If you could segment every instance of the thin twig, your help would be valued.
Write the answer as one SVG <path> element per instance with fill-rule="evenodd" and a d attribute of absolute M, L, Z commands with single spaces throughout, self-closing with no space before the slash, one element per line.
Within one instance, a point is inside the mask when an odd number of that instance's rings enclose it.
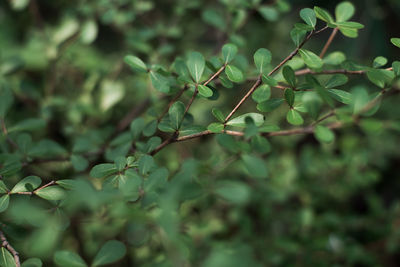
<path fill-rule="evenodd" d="M 323 58 L 328 49 L 332 42 L 338 31 L 338 28 L 334 28 L 331 34 L 323 48 L 319 56 L 321 58 Z"/>
<path fill-rule="evenodd" d="M 40 187 L 33 191 L 33 193 L 36 193 L 41 190 L 45 188 L 55 184 L 56 182 L 53 180 L 48 183 Z"/>
<path fill-rule="evenodd" d="M 2 247 L 6 248 L 13 256 L 15 262 L 15 266 L 18 267 L 20 267 L 21 266 L 19 257 L 19 253 L 10 245 L 5 236 L 3 232 L 1 230 L 0 232 L 0 238 Z"/>
<path fill-rule="evenodd" d="M 364 70 L 352 71 L 344 69 L 325 70 L 321 71 L 313 71 L 309 69 L 303 69 L 295 72 L 295 75 L 298 76 L 309 74 L 317 75 L 332 74 L 340 74 L 357 75 L 361 75 L 366 73 L 368 71 Z M 393 69 L 392 67 L 384 69 L 387 70 L 392 71 Z"/>
<path fill-rule="evenodd" d="M 335 115 L 335 110 L 333 110 L 331 111 L 327 114 L 322 117 L 313 123 L 312 125 L 315 125 L 325 120 L 334 115 Z"/>

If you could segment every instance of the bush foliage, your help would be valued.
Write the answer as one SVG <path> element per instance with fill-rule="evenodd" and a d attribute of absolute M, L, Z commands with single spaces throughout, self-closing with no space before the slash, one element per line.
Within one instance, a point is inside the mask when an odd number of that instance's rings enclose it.
<path fill-rule="evenodd" d="M 342 2 L 333 7 L 291 7 L 288 1 L 232 0 L 210 1 L 65 1 L 11 0 L 0 3 L 0 44 L 2 48 L 0 55 L 0 158 L 1 266 L 53 266 L 70 267 L 99 266 L 309 266 L 313 264 L 320 266 L 393 266 L 400 258 L 400 243 L 398 183 L 395 173 L 400 154 L 398 148 L 400 128 L 398 106 L 400 61 L 374 54 L 374 59 L 354 57 L 346 46 L 338 50 L 334 43 L 338 38 L 349 47 L 364 30 L 352 2 Z M 393 45 L 390 49 L 400 49 L 400 38 L 393 37 L 379 42 Z"/>

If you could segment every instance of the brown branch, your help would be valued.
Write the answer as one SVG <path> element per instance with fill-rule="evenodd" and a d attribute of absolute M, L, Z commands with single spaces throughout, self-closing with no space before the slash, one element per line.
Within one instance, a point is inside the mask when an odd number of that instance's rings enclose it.
<path fill-rule="evenodd" d="M 327 51 L 332 42 L 338 31 L 338 28 L 334 28 L 331 34 L 322 50 L 319 56 L 322 59 Z"/>
<path fill-rule="evenodd" d="M 53 180 L 48 183 L 40 187 L 33 191 L 33 193 L 36 193 L 41 190 L 45 188 L 55 184 L 56 182 Z"/>
<path fill-rule="evenodd" d="M 281 67 L 295 56 L 297 55 L 299 51 L 304 45 L 313 35 L 321 32 L 326 29 L 327 29 L 327 26 L 318 31 L 311 31 L 297 48 L 293 51 L 283 60 L 271 71 L 269 72 L 267 76 L 270 76 L 280 69 Z M 239 108 L 251 95 L 257 88 L 261 83 L 261 78 L 262 74 L 257 79 L 255 83 L 253 85 L 245 95 L 233 109 L 228 115 L 225 119 L 225 123 L 228 121 Z"/>
<path fill-rule="evenodd" d="M 226 123 L 233 115 L 239 108 L 251 95 L 258 87 L 261 83 L 261 76 L 259 76 L 256 81 L 250 89 L 246 94 L 232 110 L 227 116 L 224 121 Z"/>
<path fill-rule="evenodd" d="M 14 194 L 27 195 L 31 195 L 35 194 L 39 191 L 45 188 L 55 184 L 57 182 L 53 180 L 48 183 L 36 189 L 32 192 L 17 192 Z M 8 194 L 11 194 L 9 191 Z"/>
<path fill-rule="evenodd" d="M 315 125 L 329 118 L 330 117 L 335 115 L 335 110 L 330 111 L 328 114 L 327 114 L 322 117 L 313 123 L 312 125 Z"/>
<path fill-rule="evenodd" d="M 366 73 L 368 71 L 364 70 L 352 71 L 344 69 L 325 70 L 316 72 L 309 69 L 303 69 L 295 72 L 295 75 L 298 76 L 309 74 L 317 75 L 332 74 L 340 74 L 357 75 L 361 75 Z M 394 69 L 391 67 L 384 69 L 385 70 L 391 71 Z"/>
<path fill-rule="evenodd" d="M 2 247 L 6 248 L 13 256 L 15 263 L 16 267 L 20 267 L 21 266 L 19 257 L 19 253 L 10 245 L 5 236 L 3 232 L 1 230 L 0 233 L 0 238 Z"/>

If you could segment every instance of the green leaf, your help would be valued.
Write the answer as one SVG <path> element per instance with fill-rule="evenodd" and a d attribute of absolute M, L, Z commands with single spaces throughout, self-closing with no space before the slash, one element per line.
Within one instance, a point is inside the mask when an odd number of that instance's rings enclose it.
<path fill-rule="evenodd" d="M 233 81 L 234 82 L 238 83 L 242 81 L 244 77 L 242 72 L 241 71 L 241 70 L 236 67 L 232 65 L 227 65 L 225 69 L 225 72 L 229 80 Z"/>
<path fill-rule="evenodd" d="M 215 192 L 217 196 L 218 196 L 230 202 L 237 204 L 245 204 L 250 199 L 251 195 L 251 190 L 249 186 L 242 182 L 232 181 L 219 181 L 216 186 Z"/>
<path fill-rule="evenodd" d="M 116 167 L 118 171 L 120 171 L 124 170 L 124 169 L 126 165 L 126 157 L 122 156 L 120 156 L 114 159 L 115 167 Z"/>
<path fill-rule="evenodd" d="M 262 136 L 258 135 L 255 136 L 251 138 L 251 145 L 254 150 L 255 151 L 259 153 L 264 154 L 269 153 L 271 149 L 271 146 L 267 139 Z"/>
<path fill-rule="evenodd" d="M 155 89 L 163 93 L 169 93 L 170 89 L 170 87 L 169 80 L 164 76 L 152 70 L 149 73 L 152 84 Z"/>
<path fill-rule="evenodd" d="M 303 124 L 304 121 L 302 117 L 299 112 L 293 109 L 290 109 L 287 114 L 286 118 L 289 123 L 293 125 L 299 125 Z"/>
<path fill-rule="evenodd" d="M 227 125 L 237 127 L 246 127 L 246 123 L 245 121 L 247 117 L 250 117 L 252 119 L 253 119 L 255 125 L 257 126 L 261 126 L 264 122 L 264 117 L 262 114 L 256 113 L 246 113 L 228 121 L 226 124 Z"/>
<path fill-rule="evenodd" d="M 392 44 L 400 48 L 400 38 L 391 38 L 390 40 Z"/>
<path fill-rule="evenodd" d="M 328 89 L 328 91 L 332 97 L 333 98 L 340 102 L 344 104 L 348 104 L 352 103 L 352 95 L 348 92 L 342 90 L 334 89 Z"/>
<path fill-rule="evenodd" d="M 26 260 L 22 263 L 21 267 L 42 267 L 42 261 L 38 258 L 31 258 Z"/>
<path fill-rule="evenodd" d="M 209 87 L 199 84 L 198 87 L 197 86 L 200 95 L 206 98 L 211 97 L 213 94 L 213 92 Z"/>
<path fill-rule="evenodd" d="M 71 251 L 63 250 L 55 252 L 54 257 L 54 262 L 58 265 L 62 267 L 86 267 L 87 265 L 81 257 L 76 253 Z"/>
<path fill-rule="evenodd" d="M 153 120 L 149 122 L 148 122 L 143 130 L 143 135 L 147 137 L 150 136 L 151 136 L 156 132 L 157 128 L 157 120 Z"/>
<path fill-rule="evenodd" d="M 354 38 L 358 37 L 358 30 L 353 28 L 339 27 L 340 32 L 345 36 L 350 38 Z"/>
<path fill-rule="evenodd" d="M 8 192 L 9 191 L 7 187 L 1 179 L 0 182 L 0 194 L 3 194 Z"/>
<path fill-rule="evenodd" d="M 130 66 L 134 71 L 141 72 L 147 72 L 148 69 L 147 68 L 146 64 L 139 58 L 135 56 L 131 55 L 128 55 L 124 57 L 124 62 Z"/>
<path fill-rule="evenodd" d="M 182 102 L 178 101 L 171 105 L 171 106 L 168 111 L 171 124 L 172 127 L 176 130 L 178 130 L 179 129 L 184 116 L 185 110 L 185 106 Z"/>
<path fill-rule="evenodd" d="M 226 88 L 231 88 L 233 87 L 233 83 L 226 77 L 224 75 L 220 75 L 219 78 L 219 79 L 221 82 L 222 86 L 224 86 Z"/>
<path fill-rule="evenodd" d="M 289 88 L 286 88 L 284 92 L 284 96 L 286 101 L 290 107 L 293 107 L 295 97 L 293 89 Z"/>
<path fill-rule="evenodd" d="M 363 29 L 364 27 L 365 26 L 359 23 L 350 21 L 345 21 L 347 22 L 337 22 L 336 24 L 339 28 L 344 29 Z"/>
<path fill-rule="evenodd" d="M 186 63 L 190 73 L 193 79 L 198 84 L 204 71 L 205 64 L 205 60 L 202 54 L 198 52 L 191 52 L 189 55 Z"/>
<path fill-rule="evenodd" d="M 321 125 L 317 125 L 314 130 L 314 135 L 318 141 L 319 140 L 322 143 L 331 143 L 334 139 L 334 134 L 330 129 L 326 127 Z"/>
<path fill-rule="evenodd" d="M 134 120 L 133 120 L 130 125 L 130 130 L 132 137 L 133 140 L 137 140 L 140 136 L 145 127 L 145 122 L 143 118 L 138 118 Z"/>
<path fill-rule="evenodd" d="M 367 76 L 370 81 L 376 85 L 381 88 L 384 88 L 386 85 L 391 83 L 391 82 L 394 78 L 394 72 L 388 70 L 382 69 L 371 69 L 367 71 Z"/>
<path fill-rule="evenodd" d="M 35 192 L 35 194 L 44 199 L 49 200 L 61 200 L 65 198 L 66 194 L 64 189 L 63 189 L 59 186 L 50 186 L 43 188 Z"/>
<path fill-rule="evenodd" d="M 221 123 L 210 123 L 212 124 L 208 125 L 207 129 L 212 132 L 214 133 L 218 133 L 222 132 L 223 128 L 224 130 L 224 125 Z"/>
<path fill-rule="evenodd" d="M 334 21 L 332 17 L 329 12 L 324 9 L 323 9 L 319 7 L 315 6 L 314 9 L 315 13 L 317 17 L 318 18 L 328 23 L 328 24 L 332 24 Z"/>
<path fill-rule="evenodd" d="M 339 51 L 334 51 L 336 52 L 333 52 L 324 57 L 323 60 L 324 64 L 334 65 L 338 65 L 342 63 L 346 60 L 346 58 L 345 54 Z"/>
<path fill-rule="evenodd" d="M 392 63 L 392 67 L 394 72 L 396 76 L 400 76 L 400 61 L 395 61 Z"/>
<path fill-rule="evenodd" d="M 263 83 L 264 83 L 272 87 L 276 86 L 277 84 L 278 86 L 278 81 L 271 77 L 266 75 L 263 75 L 262 78 Z"/>
<path fill-rule="evenodd" d="M 57 180 L 56 183 L 57 184 L 64 188 L 69 190 L 74 189 L 77 183 L 77 181 L 72 179 L 65 179 L 61 180 Z"/>
<path fill-rule="evenodd" d="M 203 126 L 197 125 L 189 125 L 182 127 L 179 132 L 179 135 L 182 136 L 190 135 L 194 134 L 199 133 L 206 130 L 207 129 Z"/>
<path fill-rule="evenodd" d="M 90 172 L 90 176 L 94 178 L 102 178 L 110 175 L 119 171 L 117 169 L 114 163 L 103 163 L 103 164 L 99 164 L 94 166 L 91 170 Z"/>
<path fill-rule="evenodd" d="M 300 16 L 308 25 L 313 27 L 314 28 L 315 28 L 316 22 L 316 16 L 314 10 L 313 10 L 309 8 L 305 8 L 300 11 Z"/>
<path fill-rule="evenodd" d="M 80 155 L 72 154 L 70 158 L 73 167 L 77 172 L 84 171 L 89 165 L 89 161 L 84 157 Z"/>
<path fill-rule="evenodd" d="M 254 62 L 259 73 L 261 74 L 265 72 L 268 65 L 271 61 L 272 57 L 271 53 L 268 49 L 262 48 L 261 48 L 257 50 L 254 55 Z"/>
<path fill-rule="evenodd" d="M 312 52 L 308 50 L 302 49 L 300 49 L 299 52 L 301 57 L 306 65 L 310 68 L 314 69 L 318 69 L 322 67 L 323 66 L 323 62 L 322 59 Z"/>
<path fill-rule="evenodd" d="M 6 194 L 1 197 L 0 198 L 0 213 L 4 211 L 8 208 L 9 202 L 9 198 L 10 198 L 8 194 Z"/>
<path fill-rule="evenodd" d="M 13 256 L 12 255 L 5 247 L 1 247 L 0 252 L 1 250 L 0 261 L 0 266 L 5 267 L 16 267 L 16 264 Z M 1 198 L 0 197 L 0 202 L 1 202 Z M 1 203 L 0 204 L 1 206 Z"/>
<path fill-rule="evenodd" d="M 138 162 L 139 166 L 138 165 L 140 174 L 145 175 L 152 170 L 155 166 L 154 160 L 152 156 L 148 155 L 143 155 L 139 160 Z"/>
<path fill-rule="evenodd" d="M 251 155 L 243 154 L 241 157 L 248 172 L 252 177 L 259 178 L 265 178 L 268 176 L 268 172 L 266 167 L 266 163 L 261 159 L 255 156 Z"/>
<path fill-rule="evenodd" d="M 26 192 L 31 192 L 40 186 L 41 182 L 42 184 L 41 178 L 40 178 L 36 176 L 29 176 L 27 177 L 26 177 L 20 181 L 12 188 L 11 193 Z"/>
<path fill-rule="evenodd" d="M 13 94 L 11 90 L 5 85 L 4 85 L 0 83 L 0 118 L 4 118 L 7 112 L 12 105 L 13 101 Z"/>
<path fill-rule="evenodd" d="M 354 15 L 355 9 L 352 3 L 345 1 L 346 2 L 342 2 L 336 6 L 335 11 L 335 13 L 336 21 L 339 22 L 347 21 L 349 19 Z"/>
<path fill-rule="evenodd" d="M 316 92 L 305 92 L 302 97 L 302 102 L 308 113 L 314 120 L 318 119 L 320 112 L 322 104 L 322 100 L 321 99 Z"/>
<path fill-rule="evenodd" d="M 157 169 L 150 174 L 148 178 L 144 180 L 144 189 L 146 193 L 157 190 L 164 187 L 167 183 L 168 177 L 169 174 L 167 169 L 163 167 Z"/>
<path fill-rule="evenodd" d="M 118 103 L 124 98 L 125 92 L 125 84 L 118 80 L 104 79 L 100 87 L 100 99 L 99 104 L 100 108 L 102 111 L 106 111 Z"/>
<path fill-rule="evenodd" d="M 140 188 L 141 190 L 143 180 L 136 171 L 132 169 L 129 169 L 125 171 L 125 180 L 121 180 L 118 185 L 119 188 L 123 194 L 125 198 L 129 201 L 136 201 L 140 196 Z"/>
<path fill-rule="evenodd" d="M 215 9 L 205 9 L 202 13 L 202 19 L 207 23 L 213 26 L 222 31 L 226 31 L 225 30 L 227 26 L 226 21 L 223 16 L 223 14 Z"/>
<path fill-rule="evenodd" d="M 346 84 L 348 81 L 348 77 L 346 75 L 342 74 L 335 74 L 329 79 L 325 86 L 327 88 L 332 88 Z"/>
<path fill-rule="evenodd" d="M 307 81 L 310 86 L 315 89 L 315 90 L 321 98 L 324 101 L 329 105 L 332 107 L 333 107 L 334 103 L 330 96 L 330 95 L 326 88 L 323 87 L 316 78 L 310 75 L 309 75 L 305 77 Z"/>
<path fill-rule="evenodd" d="M 42 119 L 30 118 L 32 119 L 26 119 L 16 124 L 11 127 L 9 127 L 8 132 L 27 131 L 32 131 L 45 128 L 46 124 L 46 121 Z"/>
<path fill-rule="evenodd" d="M 264 84 L 260 86 L 253 92 L 252 97 L 252 98 L 256 103 L 260 103 L 265 101 L 269 99 L 271 95 L 271 89 L 268 85 Z"/>
<path fill-rule="evenodd" d="M 96 255 L 91 266 L 99 266 L 113 263 L 121 259 L 125 256 L 126 252 L 126 248 L 124 244 L 122 242 L 115 240 L 110 240 L 104 244 Z"/>
<path fill-rule="evenodd" d="M 98 32 L 98 27 L 95 20 L 88 20 L 82 24 L 81 31 L 80 40 L 81 38 L 82 43 L 86 44 L 90 44 L 96 39 Z"/>
<path fill-rule="evenodd" d="M 214 108 L 212 110 L 213 117 L 214 116 L 218 121 L 223 122 L 224 122 L 225 118 L 225 117 L 220 109 Z"/>
<path fill-rule="evenodd" d="M 296 47 L 300 47 L 299 46 L 304 39 L 307 33 L 307 31 L 301 29 L 295 28 L 291 30 L 290 34 L 291 38 L 296 46 Z"/>
<path fill-rule="evenodd" d="M 22 168 L 22 164 L 21 163 L 18 159 L 12 158 L 11 157 L 3 163 L 0 165 L 2 165 L 0 169 L 0 175 L 5 176 L 3 177 L 10 176 L 16 173 Z"/>
<path fill-rule="evenodd" d="M 373 62 L 373 68 L 378 68 L 383 66 L 387 64 L 388 60 L 385 57 L 379 56 L 375 58 Z"/>
<path fill-rule="evenodd" d="M 289 66 L 285 66 L 282 70 L 282 73 L 285 79 L 291 87 L 295 87 L 296 85 L 296 78 L 294 70 Z"/>
<path fill-rule="evenodd" d="M 238 50 L 237 46 L 229 43 L 230 44 L 225 44 L 222 48 L 222 52 L 224 63 L 226 64 L 232 61 L 236 55 Z"/>
<path fill-rule="evenodd" d="M 270 21 L 275 21 L 279 18 L 279 14 L 275 7 L 267 6 L 266 5 L 258 8 L 258 10 L 261 15 L 265 20 Z"/>
<path fill-rule="evenodd" d="M 270 112 L 279 107 L 284 101 L 282 98 L 273 98 L 266 101 L 262 102 L 257 105 L 257 110 L 261 111 L 262 112 Z"/>

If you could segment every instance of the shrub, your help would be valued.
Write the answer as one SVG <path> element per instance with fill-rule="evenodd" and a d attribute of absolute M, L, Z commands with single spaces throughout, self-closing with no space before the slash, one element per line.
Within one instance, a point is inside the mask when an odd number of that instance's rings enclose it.
<path fill-rule="evenodd" d="M 0 158 L 1 266 L 115 266 L 192 266 L 349 265 L 374 266 L 395 262 L 399 243 L 397 181 L 383 182 L 393 171 L 398 148 L 399 113 L 396 105 L 399 89 L 400 63 L 378 55 L 371 63 L 355 62 L 351 54 L 333 50 L 335 38 L 341 35 L 353 41 L 365 26 L 352 20 L 356 10 L 350 2 L 339 3 L 332 14 L 322 7 L 302 8 L 292 30 L 284 20 L 290 7 L 285 0 L 263 5 L 260 1 L 223 1 L 216 3 L 197 1 L 180 1 L 173 6 L 169 2 L 133 1 L 20 1 L 0 5 L 0 21 L 11 27 L 0 30 L 0 41 L 5 48 L 1 55 L 0 97 Z M 390 38 L 391 43 L 400 49 L 400 38 Z"/>

